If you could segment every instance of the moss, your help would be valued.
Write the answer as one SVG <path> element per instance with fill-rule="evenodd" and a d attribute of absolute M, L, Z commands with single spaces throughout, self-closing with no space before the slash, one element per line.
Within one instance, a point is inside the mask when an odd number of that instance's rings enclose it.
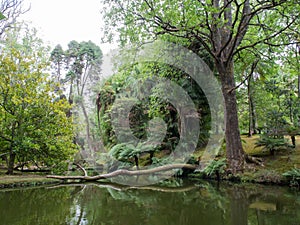
<path fill-rule="evenodd" d="M 292 150 L 288 150 L 278 151 L 275 156 L 270 155 L 268 151 L 266 152 L 262 151 L 262 147 L 255 147 L 255 144 L 259 138 L 259 135 L 255 135 L 251 137 L 245 136 L 247 135 L 242 135 L 243 147 L 246 154 L 256 157 L 259 157 L 262 161 L 264 166 L 257 165 L 253 163 L 247 163 L 245 169 L 244 173 L 233 176 L 231 174 L 227 175 L 226 174 L 221 178 L 224 180 L 228 180 L 236 182 L 247 183 L 257 183 L 268 184 L 285 185 L 289 185 L 289 181 L 282 174 L 294 168 L 300 168 L 300 136 L 296 136 L 296 147 Z M 205 179 L 205 177 L 200 173 L 189 174 L 189 177 L 196 179 Z M 201 151 L 197 151 L 196 154 L 201 156 Z"/>

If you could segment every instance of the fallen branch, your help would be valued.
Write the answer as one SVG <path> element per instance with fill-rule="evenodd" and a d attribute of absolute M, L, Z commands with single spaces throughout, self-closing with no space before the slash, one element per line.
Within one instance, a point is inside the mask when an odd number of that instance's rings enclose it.
<path fill-rule="evenodd" d="M 81 165 L 77 163 L 72 163 L 75 165 L 84 173 L 84 176 L 87 176 L 87 172 Z"/>
<path fill-rule="evenodd" d="M 48 175 L 47 178 L 50 178 L 64 180 L 75 180 L 94 181 L 104 179 L 112 178 L 121 175 L 131 176 L 140 175 L 146 175 L 164 171 L 175 169 L 180 169 L 182 168 L 195 170 L 197 167 L 196 165 L 186 164 L 168 164 L 170 165 L 166 165 L 153 168 L 149 169 L 132 171 L 123 169 L 117 170 L 110 173 L 97 175 L 95 176 L 64 176 L 52 175 Z"/>

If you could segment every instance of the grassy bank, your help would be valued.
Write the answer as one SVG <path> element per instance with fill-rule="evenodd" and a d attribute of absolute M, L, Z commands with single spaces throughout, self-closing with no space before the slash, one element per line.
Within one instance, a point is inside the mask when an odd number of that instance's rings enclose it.
<path fill-rule="evenodd" d="M 255 144 L 260 137 L 257 135 L 252 137 L 242 136 L 244 150 L 248 155 L 256 157 L 261 159 L 263 165 L 259 165 L 252 163 L 247 163 L 244 173 L 239 177 L 242 182 L 264 183 L 267 184 L 289 184 L 286 178 L 282 174 L 294 168 L 300 168 L 300 137 L 296 137 L 296 148 L 291 150 L 277 151 L 275 155 L 270 155 L 269 151 L 263 151 L 261 147 L 256 147 Z M 0 188 L 8 188 L 21 187 L 42 185 L 46 184 L 59 183 L 60 181 L 53 179 L 46 178 L 46 174 L 40 173 L 27 173 L 15 172 L 15 175 L 11 176 L 7 176 L 4 169 L 0 169 Z"/>
<path fill-rule="evenodd" d="M 46 176 L 42 174 L 24 173 L 16 172 L 16 174 L 11 176 L 5 175 L 5 170 L 0 170 L 0 188 L 11 188 L 22 187 L 35 186 L 49 184 L 55 183 L 59 183 L 60 182 L 54 179 L 49 179 L 45 177 Z"/>
<path fill-rule="evenodd" d="M 288 182 L 282 174 L 294 168 L 300 168 L 300 137 L 296 137 L 296 148 L 288 150 L 284 150 L 276 151 L 276 155 L 271 155 L 269 151 L 263 151 L 262 147 L 256 147 L 255 144 L 258 140 L 260 136 L 256 135 L 252 137 L 242 136 L 244 150 L 248 155 L 256 157 L 261 159 L 263 166 L 257 165 L 253 163 L 247 163 L 244 173 L 241 177 L 242 181 L 247 181 L 261 183 L 286 184 L 288 184 Z"/>

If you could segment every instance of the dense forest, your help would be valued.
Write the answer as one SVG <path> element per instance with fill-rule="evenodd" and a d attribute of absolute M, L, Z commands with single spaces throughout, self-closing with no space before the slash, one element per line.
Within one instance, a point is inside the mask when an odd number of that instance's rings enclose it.
<path fill-rule="evenodd" d="M 156 168 L 167 169 L 163 166 L 174 165 L 177 177 L 196 171 L 201 177 L 222 178 L 235 177 L 255 171 L 254 167 L 265 168 L 269 165 L 280 165 L 280 170 L 270 176 L 284 176 L 296 184 L 300 179 L 300 159 L 297 138 L 300 133 L 300 48 L 299 19 L 300 5 L 298 0 L 288 1 L 281 0 L 263 1 L 252 0 L 166 1 L 147 0 L 139 1 L 103 1 L 102 13 L 105 26 L 99 36 L 105 42 L 118 43 L 120 50 L 117 55 L 113 55 L 115 66 L 113 75 L 107 77 L 101 69 L 104 58 L 101 48 L 91 41 L 81 41 L 71 40 L 65 50 L 59 42 L 53 49 L 44 44 L 37 31 L 28 24 L 17 22 L 17 18 L 28 10 L 22 4 L 22 0 L 1 1 L 0 42 L 0 72 L 0 164 L 9 174 L 21 170 L 39 170 L 54 174 L 60 174 L 78 167 L 85 173 L 80 179 L 105 173 L 136 171 L 146 174 Z M 268 180 L 265 170 L 260 178 Z"/>

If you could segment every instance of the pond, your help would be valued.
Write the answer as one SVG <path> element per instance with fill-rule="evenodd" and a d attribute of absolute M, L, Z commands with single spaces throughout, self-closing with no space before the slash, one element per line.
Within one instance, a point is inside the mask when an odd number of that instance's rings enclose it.
<path fill-rule="evenodd" d="M 0 190 L 0 225 L 57 225 L 62 224 L 79 225 L 140 225 L 180 225 L 188 225 L 192 224 L 201 225 L 300 225 L 300 193 L 285 187 L 264 186 L 249 184 L 219 184 L 199 181 L 195 182 L 179 180 L 166 182 L 161 185 L 141 187 L 129 187 L 105 183 L 74 184 L 9 190 Z"/>

